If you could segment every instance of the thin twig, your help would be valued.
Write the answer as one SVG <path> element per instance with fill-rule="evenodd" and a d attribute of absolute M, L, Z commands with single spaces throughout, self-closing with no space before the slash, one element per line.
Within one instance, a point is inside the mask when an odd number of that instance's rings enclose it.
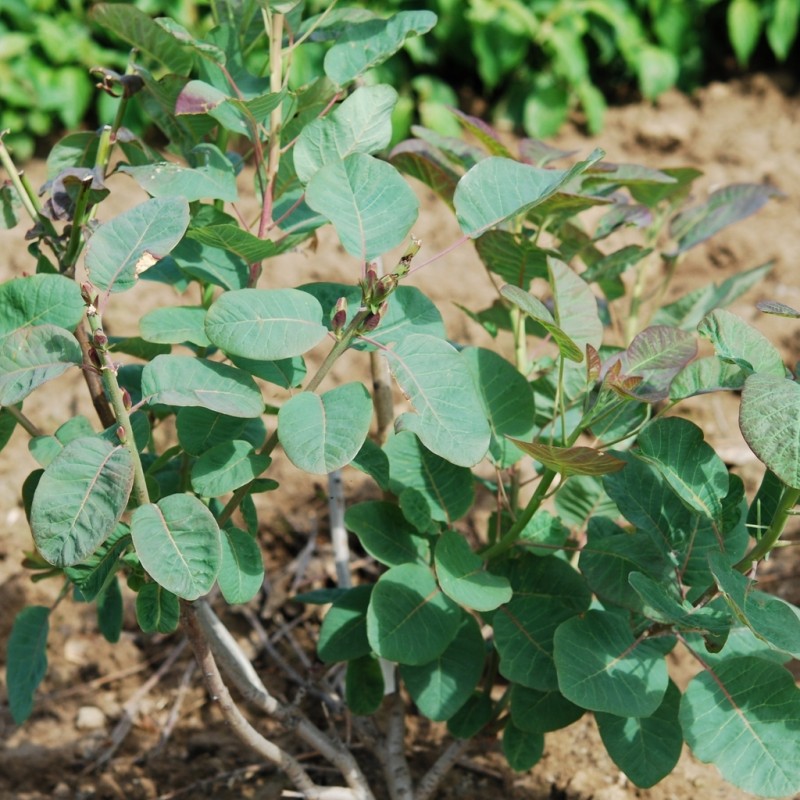
<path fill-rule="evenodd" d="M 413 784 L 408 764 L 405 755 L 405 715 L 406 709 L 400 691 L 396 690 L 390 698 L 390 706 L 385 745 L 386 758 L 384 768 L 389 789 L 392 800 L 414 800 Z"/>
<path fill-rule="evenodd" d="M 79 343 L 83 354 L 83 376 L 96 412 L 103 427 L 107 428 L 115 424 L 116 418 L 109 401 L 105 394 L 101 375 L 96 370 L 89 354 L 93 346 L 89 339 L 88 333 L 83 325 L 79 325 L 75 332 L 75 336 Z"/>
<path fill-rule="evenodd" d="M 231 634 L 205 602 L 199 601 L 187 606 L 184 613 L 187 626 L 192 626 L 193 634 L 190 638 L 199 662 L 202 655 L 204 659 L 201 666 L 210 658 L 218 677 L 219 673 L 214 657 L 219 659 L 221 668 L 243 696 L 247 700 L 270 716 L 277 719 L 326 759 L 337 767 L 352 791 L 349 796 L 354 800 L 375 800 L 366 779 L 352 755 L 346 748 L 338 746 L 325 734 L 306 718 L 299 709 L 281 705 L 269 692 Z M 242 718 L 252 734 L 242 727 L 240 739 L 250 744 L 253 733 L 262 743 L 267 741 Z M 240 713 L 231 700 L 225 688 L 229 703 L 241 718 Z M 202 647 L 213 648 L 213 655 L 204 653 Z M 292 775 L 287 772 L 297 787 L 305 791 L 304 787 L 297 783 Z M 226 720 L 231 713 L 230 708 L 225 707 Z M 240 725 L 231 716 L 230 723 Z M 296 760 L 283 753 L 297 766 Z M 309 798 L 322 796 L 315 794 L 308 794 Z M 193 635 L 199 642 L 196 646 L 193 640 Z M 215 679 L 214 686 L 219 685 Z"/>
<path fill-rule="evenodd" d="M 112 732 L 110 746 L 90 764 L 83 770 L 84 774 L 100 768 L 112 758 L 124 741 L 132 728 L 141 703 L 150 692 L 171 669 L 184 650 L 187 644 L 187 639 L 182 639 L 162 663 L 157 670 L 126 702 L 123 706 L 123 714 Z"/>
<path fill-rule="evenodd" d="M 329 526 L 337 581 L 337 585 L 341 588 L 351 588 L 352 582 L 350 571 L 350 553 L 348 537 L 344 522 L 345 510 L 345 501 L 343 483 L 341 470 L 338 469 L 328 474 L 328 486 Z"/>
<path fill-rule="evenodd" d="M 414 800 L 430 800 L 439 787 L 444 778 L 459 761 L 470 745 L 470 739 L 455 740 L 449 745 L 419 782 Z"/>
<path fill-rule="evenodd" d="M 183 702 L 190 687 L 197 665 L 195 661 L 190 661 L 187 665 L 181 678 L 176 696 L 166 721 L 162 728 L 159 740 L 147 755 L 149 757 L 161 751 L 166 745 L 179 718 Z"/>
<path fill-rule="evenodd" d="M 20 426 L 32 437 L 37 437 L 43 435 L 43 432 L 19 409 L 13 405 L 3 407 L 11 417 L 13 417 Z"/>

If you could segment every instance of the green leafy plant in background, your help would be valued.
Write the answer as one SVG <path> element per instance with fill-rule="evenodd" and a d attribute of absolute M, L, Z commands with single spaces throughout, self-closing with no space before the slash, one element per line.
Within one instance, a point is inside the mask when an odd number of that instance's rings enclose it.
<path fill-rule="evenodd" d="M 5 0 L 0 5 L 0 130 L 10 130 L 6 142 L 21 162 L 32 157 L 36 140 L 66 129 L 74 129 L 87 118 L 105 117 L 113 106 L 113 100 L 104 94 L 97 94 L 94 89 L 95 81 L 89 71 L 92 67 L 122 68 L 128 60 L 127 50 L 120 49 L 119 39 L 112 41 L 99 35 L 99 30 L 90 24 L 89 4 L 73 0 Z M 169 14 L 187 25 L 197 23 L 195 4 L 181 0 L 138 0 L 133 4 L 147 13 Z M 138 121 L 130 115 L 126 123 L 132 126 Z"/>
<path fill-rule="evenodd" d="M 100 633 L 114 642 L 122 629 L 122 580 L 135 595 L 137 622 L 144 632 L 184 631 L 230 729 L 307 797 L 427 799 L 470 745 L 499 737 L 511 768 L 528 771 L 542 757 L 545 735 L 593 712 L 609 755 L 637 786 L 650 787 L 674 769 L 684 741 L 735 785 L 768 797 L 800 791 L 796 746 L 800 693 L 784 664 L 800 652 L 800 616 L 793 606 L 759 590 L 755 568 L 777 545 L 800 494 L 800 390 L 776 348 L 727 308 L 770 269 L 762 265 L 664 304 L 663 293 L 688 250 L 766 204 L 776 191 L 764 185 L 732 185 L 691 206 L 687 201 L 698 171 L 605 163 L 599 150 L 581 160 L 530 138 L 513 154 L 488 125 L 463 113 L 452 114 L 464 136 L 449 137 L 425 128 L 388 152 L 398 94 L 390 85 L 364 85 L 363 76 L 437 21 L 428 11 L 404 11 L 386 19 L 357 9 L 336 7 L 307 18 L 298 2 L 218 5 L 216 26 L 200 40 L 171 19 L 152 20 L 132 6 L 99 4 L 93 17 L 140 53 L 123 74 L 105 73 L 107 88 L 121 97 L 113 126 L 67 135 L 48 155 L 48 191 L 42 202 L 0 146 L 8 177 L 0 195 L 5 225 L 29 215 L 35 272 L 0 286 L 0 440 L 5 445 L 19 426 L 40 466 L 21 487 L 34 542 L 25 566 L 63 584 L 56 604 L 24 608 L 17 616 L 7 647 L 9 705 L 18 724 L 29 718 L 46 666 L 46 641 L 51 618 L 65 597 L 96 605 Z M 294 597 L 293 602 L 326 605 L 316 648 L 322 663 L 347 667 L 310 683 L 335 725 L 349 707 L 354 732 L 383 767 L 385 785 L 371 786 L 354 751 L 270 692 L 212 607 L 248 602 L 263 590 L 262 532 L 254 497 L 276 490 L 272 460 L 287 459 L 310 478 L 356 467 L 374 484 L 376 498 L 349 506 L 343 522 L 381 572 L 351 571 L 346 537 L 332 530 L 337 583 Z M 436 305 L 412 284 L 415 273 L 470 239 L 497 288 L 488 306 L 464 312 L 498 339 L 492 349 L 451 343 Z M 768 469 L 753 500 L 678 405 L 689 396 L 741 389 L 741 432 Z M 275 257 L 301 245 L 331 223 L 352 266 L 352 281 L 275 287 L 287 278 L 269 271 Z M 100 423 L 68 414 L 56 431 L 42 431 L 25 411 L 29 394 L 77 365 L 82 371 Z M 405 176 L 431 187 L 454 212 L 463 235 L 442 253 L 429 255 L 412 235 L 419 203 Z M 228 686 L 336 768 L 342 786 L 317 785 L 306 766 L 242 716 Z M 427 772 L 414 782 L 404 746 L 405 719 L 414 712 L 447 725 L 450 741 Z M 176 288 L 176 301 L 140 316 L 139 330 L 112 337 L 115 295 L 143 291 L 153 280 Z M 155 151 L 119 124 L 137 93 L 169 140 L 167 156 Z M 145 190 L 150 198 L 113 218 L 103 213 L 111 171 Z M 290 63 L 324 34 L 321 72 L 290 89 Z M 668 675 L 666 655 L 678 646 L 695 658 L 699 673 L 682 693 Z M 484 529 L 468 535 L 464 521 L 487 492 L 496 506 Z M 260 204 L 254 219 L 243 219 L 238 194 L 252 180 Z M 347 352 L 352 366 L 347 383 L 332 385 L 329 369 Z M 385 367 L 407 400 L 395 411 Z M 711 341 L 716 354 L 697 359 L 697 334 Z M 794 319 L 800 312 L 769 302 L 761 310 Z M 284 393 L 277 406 L 265 406 L 262 384 Z"/>

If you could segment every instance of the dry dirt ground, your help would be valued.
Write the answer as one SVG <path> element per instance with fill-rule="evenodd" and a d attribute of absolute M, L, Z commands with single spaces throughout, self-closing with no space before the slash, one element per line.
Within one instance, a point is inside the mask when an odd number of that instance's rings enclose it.
<path fill-rule="evenodd" d="M 126 621 L 121 643 L 112 647 L 98 637 L 91 611 L 66 601 L 54 613 L 48 650 L 49 668 L 30 722 L 15 728 L 5 705 L 0 705 L 0 798 L 19 800 L 153 800 L 157 798 L 278 798 L 287 785 L 279 775 L 260 764 L 233 739 L 202 689 L 188 653 L 183 650 L 147 692 L 141 687 L 174 652 L 180 637 L 145 637 L 137 632 L 130 596 L 126 596 Z M 785 79 L 756 76 L 740 82 L 713 84 L 691 98 L 670 93 L 655 106 L 635 105 L 610 110 L 604 134 L 590 141 L 575 126 L 554 143 L 587 153 L 596 145 L 604 148 L 610 161 L 700 168 L 704 173 L 697 199 L 720 186 L 736 182 L 770 182 L 786 195 L 755 216 L 691 252 L 672 286 L 671 297 L 773 259 L 776 266 L 766 281 L 734 304 L 733 309 L 781 346 L 788 364 L 800 360 L 800 326 L 794 321 L 760 315 L 753 306 L 759 299 L 774 299 L 800 308 L 800 271 L 795 260 L 800 249 L 800 99 Z M 548 735 L 544 759 L 528 774 L 510 774 L 494 742 L 479 741 L 450 775 L 439 797 L 449 800 L 494 797 L 515 800 L 631 800 L 739 800 L 749 796 L 725 784 L 713 767 L 700 764 L 685 752 L 674 774 L 652 789 L 639 790 L 629 784 L 606 755 L 589 714 L 567 730 Z M 262 533 L 270 592 L 264 622 L 270 635 L 285 634 L 275 645 L 303 672 L 307 672 L 292 644 L 313 653 L 307 639 L 314 627 L 296 606 L 279 607 L 287 588 L 287 565 L 309 542 L 307 567 L 293 570 L 311 585 L 329 571 L 325 490 L 289 468 L 282 473 L 282 488 L 272 496 Z M 20 482 L 34 466 L 23 431 L 18 430 L 0 458 L 0 661 L 14 615 L 27 603 L 52 604 L 59 588 L 51 583 L 32 584 L 20 566 L 21 554 L 31 543 L 19 499 Z M 481 343 L 483 336 L 452 303 L 481 309 L 491 289 L 473 253 L 463 247 L 420 273 L 416 283 L 441 305 L 451 338 Z M 714 445 L 753 487 L 761 472 L 737 431 L 735 398 L 712 395 L 695 404 L 693 412 Z M 354 280 L 357 267 L 324 235 L 316 253 L 283 258 L 261 279 L 264 286 L 295 285 L 302 280 Z M 57 380 L 25 406 L 38 425 L 49 432 L 79 409 L 85 410 L 76 375 Z M 292 698 L 297 694 L 271 659 L 264 656 L 252 627 L 240 613 L 228 612 L 227 619 L 274 693 Z M 136 316 L 164 300 L 164 294 L 143 283 L 106 312 L 113 333 L 136 334 Z M 458 237 L 450 215 L 428 197 L 415 233 L 423 239 L 426 253 L 436 253 Z M 800 603 L 796 549 L 788 548 L 777 556 L 763 579 L 768 589 Z M 412 722 L 408 740 L 414 769 L 419 775 L 434 758 L 443 732 L 435 725 Z M 4 235 L 0 255 L 0 280 L 29 270 L 21 229 Z M 92 759 L 108 750 L 112 733 L 127 709 L 132 710 L 132 728 L 104 770 L 91 770 Z M 683 684 L 697 668 L 680 657 L 672 663 L 676 679 Z M 316 779 L 324 779 L 313 753 L 298 751 Z M 356 477 L 344 475 L 351 495 L 359 491 Z M 34 181 L 43 172 L 41 163 L 29 168 Z M 350 369 L 345 359 L 339 375 Z"/>

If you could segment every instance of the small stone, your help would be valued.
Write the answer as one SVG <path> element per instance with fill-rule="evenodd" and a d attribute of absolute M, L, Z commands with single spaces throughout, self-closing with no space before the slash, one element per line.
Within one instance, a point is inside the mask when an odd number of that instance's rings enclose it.
<path fill-rule="evenodd" d="M 78 730 L 97 730 L 106 727 L 106 717 L 102 710 L 95 706 L 81 706 L 78 711 L 75 725 Z"/>
<path fill-rule="evenodd" d="M 72 791 L 68 784 L 62 781 L 57 784 L 52 791 L 52 797 L 56 800 L 69 800 L 72 796 Z"/>

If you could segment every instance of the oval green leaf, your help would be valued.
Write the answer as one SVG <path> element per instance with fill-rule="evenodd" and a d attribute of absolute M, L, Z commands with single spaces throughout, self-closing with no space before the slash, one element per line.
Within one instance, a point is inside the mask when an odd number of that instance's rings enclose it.
<path fill-rule="evenodd" d="M 148 404 L 160 403 L 176 406 L 199 406 L 231 416 L 247 418 L 259 416 L 264 411 L 264 403 L 259 390 L 252 377 L 243 371 L 227 365 L 203 359 L 181 356 L 159 355 L 143 368 L 141 386 L 142 396 Z"/>
<path fill-rule="evenodd" d="M 393 166 L 363 153 L 353 153 L 343 160 L 328 164 L 317 171 L 308 183 L 306 197 L 307 205 L 332 222 L 346 251 L 361 261 L 371 260 L 403 242 L 418 217 L 419 203 L 414 192 Z"/>
<path fill-rule="evenodd" d="M 488 451 L 491 432 L 468 366 L 457 351 L 446 341 L 429 335 L 413 334 L 406 337 L 386 353 L 393 376 L 416 410 L 417 414 L 403 413 L 396 423 L 397 429 L 414 431 L 428 449 L 456 465 L 470 467 L 478 463 Z"/>
<path fill-rule="evenodd" d="M 364 549 L 375 559 L 386 566 L 397 566 L 404 563 L 413 563 L 428 565 L 430 561 L 430 544 L 428 539 L 418 533 L 414 526 L 409 523 L 398 506 L 392 503 L 380 501 L 368 501 L 351 506 L 345 513 L 345 524 L 347 529 L 355 533 Z"/>
<path fill-rule="evenodd" d="M 371 648 L 382 657 L 401 664 L 416 665 L 427 664 L 440 656 L 456 635 L 463 614 L 458 607 L 441 592 L 430 569 L 416 564 L 405 564 L 392 568 L 381 577 L 373 589 L 367 614 L 367 636 Z"/>
<path fill-rule="evenodd" d="M 650 642 L 635 639 L 625 619 L 614 613 L 591 610 L 580 617 L 572 617 L 559 626 L 554 637 L 554 658 L 558 675 L 559 689 L 565 697 L 580 706 L 595 711 L 603 711 L 620 716 L 646 717 L 651 715 L 661 704 L 668 685 L 666 663 L 662 652 Z"/>
<path fill-rule="evenodd" d="M 157 583 L 148 582 L 141 587 L 136 598 L 136 615 L 138 623 L 143 632 L 168 634 L 176 630 L 179 624 L 180 610 L 180 605 L 177 597 Z"/>
<path fill-rule="evenodd" d="M 250 482 L 260 475 L 268 466 L 271 460 L 269 456 L 255 453 L 253 445 L 247 441 L 237 439 L 221 443 L 204 452 L 193 466 L 191 472 L 192 489 L 199 495 L 206 497 L 218 497 L 234 490 Z"/>
<path fill-rule="evenodd" d="M 372 651 L 367 636 L 367 628 L 366 615 L 373 587 L 369 584 L 348 589 L 344 595 L 336 599 L 323 620 L 320 630 L 317 648 L 320 659 L 326 663 L 351 660 L 367 655 Z"/>
<path fill-rule="evenodd" d="M 9 406 L 18 403 L 40 385 L 62 374 L 71 367 L 82 362 L 82 352 L 79 344 L 71 332 L 50 324 L 44 324 L 33 327 L 24 327 L 13 331 L 0 340 L 0 405 Z"/>
<path fill-rule="evenodd" d="M 49 629 L 49 608 L 42 606 L 27 606 L 20 611 L 15 618 L 8 641 L 6 660 L 6 677 L 9 708 L 15 723 L 20 726 L 32 713 L 35 692 L 47 672 L 46 646 Z"/>
<path fill-rule="evenodd" d="M 492 611 L 512 598 L 512 590 L 507 578 L 493 574 L 485 570 L 483 560 L 474 554 L 465 538 L 455 531 L 449 530 L 440 535 L 435 551 L 435 563 L 438 581 L 443 591 L 458 604 L 479 611 Z"/>
<path fill-rule="evenodd" d="M 131 454 L 126 447 L 112 444 L 100 438 L 86 437 L 73 440 L 53 459 L 38 483 L 31 508 L 30 523 L 37 549 L 48 562 L 60 567 L 71 566 L 84 560 L 100 546 L 114 529 L 126 507 L 133 483 L 134 469 Z"/>
<path fill-rule="evenodd" d="M 210 591 L 219 572 L 221 557 L 220 532 L 214 517 L 207 507 L 195 497 L 187 494 L 175 494 L 162 498 L 157 505 L 151 503 L 138 507 L 131 517 L 131 533 L 135 549 L 143 567 L 157 583 L 180 598 L 194 600 Z"/>
<path fill-rule="evenodd" d="M 800 789 L 800 761 L 797 757 L 797 722 L 800 717 L 800 692 L 791 674 L 778 664 L 750 656 L 728 659 L 715 667 L 713 673 L 705 671 L 691 681 L 683 697 L 680 708 L 680 720 L 685 738 L 694 755 L 702 761 L 714 763 L 727 781 L 747 791 L 768 797 L 794 796 Z"/>
<path fill-rule="evenodd" d="M 38 274 L 25 277 L 12 279 L 0 286 L 0 338 L 20 328 L 27 326 L 52 325 L 72 331 L 77 327 L 83 315 L 84 305 L 79 288 L 75 281 L 60 275 L 48 274 Z"/>
<path fill-rule="evenodd" d="M 322 309 L 318 301 L 305 292 L 293 289 L 243 289 L 224 293 L 210 308 L 206 320 L 206 333 L 211 341 L 227 353 L 251 359 L 271 361 L 300 355 L 319 343 L 326 336 L 326 329 L 322 323 Z"/>
<path fill-rule="evenodd" d="M 400 674 L 412 698 L 421 712 L 430 719 L 436 721 L 448 720 L 467 702 L 481 677 L 486 659 L 486 647 L 476 620 L 472 616 L 464 615 L 456 636 L 440 656 L 427 664 L 417 666 L 401 665 Z"/>
<path fill-rule="evenodd" d="M 85 262 L 91 282 L 100 289 L 112 292 L 124 291 L 133 287 L 141 274 L 170 252 L 182 238 L 188 226 L 189 220 L 188 204 L 184 198 L 167 197 L 148 200 L 121 214 L 100 226 L 91 237 L 86 249 Z"/>
<path fill-rule="evenodd" d="M 316 474 L 326 474 L 349 463 L 359 451 L 368 433 L 372 415 L 372 400 L 363 384 L 355 382 L 333 389 L 319 396 L 307 391 L 297 394 L 282 406 L 278 415 L 278 432 L 280 441 L 289 459 L 300 469 Z"/>
<path fill-rule="evenodd" d="M 262 555 L 257 540 L 247 532 L 237 528 L 224 528 L 221 534 L 221 564 L 217 579 L 222 595 L 229 604 L 245 603 L 252 599 L 262 587 L 265 570 Z"/>
<path fill-rule="evenodd" d="M 739 425 L 745 440 L 758 458 L 787 485 L 800 489 L 800 385 L 777 375 L 757 373 L 747 377 L 742 394 L 739 418 Z"/>
<path fill-rule="evenodd" d="M 167 307 L 154 309 L 140 318 L 139 324 L 141 336 L 145 341 L 157 343 L 176 344 L 187 342 L 202 347 L 209 347 L 211 343 L 206 335 L 204 327 L 207 310 L 201 307 L 182 306 L 184 307 Z"/>

